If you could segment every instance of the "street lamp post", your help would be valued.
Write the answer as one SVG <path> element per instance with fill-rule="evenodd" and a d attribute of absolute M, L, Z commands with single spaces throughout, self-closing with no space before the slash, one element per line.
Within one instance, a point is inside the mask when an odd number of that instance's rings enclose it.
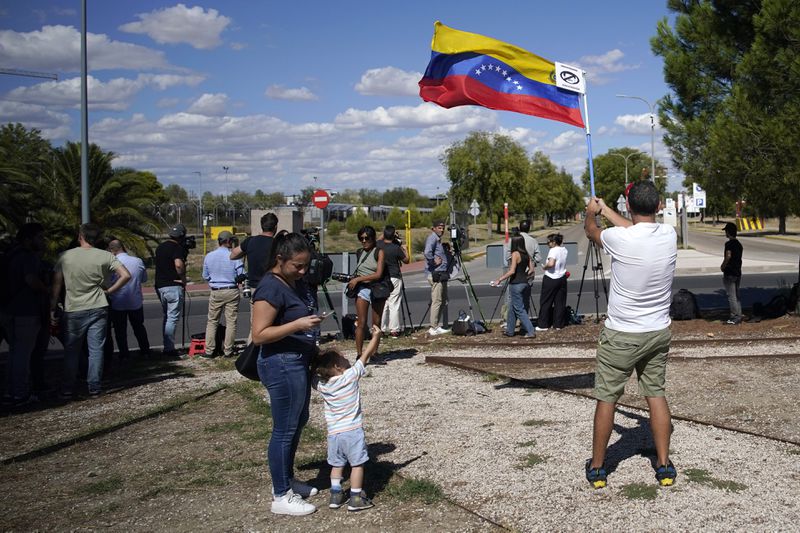
<path fill-rule="evenodd" d="M 227 204 L 229 195 L 228 186 L 228 174 L 229 166 L 224 166 L 222 167 L 225 173 L 225 201 Z"/>
<path fill-rule="evenodd" d="M 609 154 L 623 158 L 625 162 L 625 183 L 626 189 L 629 181 L 628 176 L 628 159 L 632 156 L 636 154 L 636 152 L 632 152 L 632 153 L 625 156 L 619 153 L 613 152 L 609 152 Z"/>
<path fill-rule="evenodd" d="M 626 95 L 618 94 L 617 97 L 635 99 L 642 101 L 648 106 L 650 112 L 651 130 L 651 179 L 655 184 L 655 168 L 654 145 L 655 134 L 654 133 L 654 108 L 652 104 L 647 100 L 641 97 L 637 96 Z"/>

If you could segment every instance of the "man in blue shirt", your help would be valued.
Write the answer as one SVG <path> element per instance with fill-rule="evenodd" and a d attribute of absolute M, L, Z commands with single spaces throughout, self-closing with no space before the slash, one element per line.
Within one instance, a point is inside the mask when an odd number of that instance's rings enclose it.
<path fill-rule="evenodd" d="M 441 238 L 445 228 L 445 223 L 441 219 L 433 222 L 432 231 L 426 240 L 424 248 L 424 256 L 426 260 L 426 269 L 428 282 L 431 286 L 431 299 L 430 316 L 431 326 L 428 331 L 428 335 L 438 335 L 450 332 L 443 328 L 440 321 L 440 317 L 447 301 L 447 286 L 448 258 L 441 241 Z"/>
<path fill-rule="evenodd" d="M 240 292 L 236 280 L 237 276 L 243 272 L 243 263 L 241 259 L 234 260 L 230 259 L 234 238 L 230 231 L 221 231 L 218 237 L 219 248 L 208 254 L 204 260 L 202 275 L 208 282 L 210 290 L 207 323 L 205 338 L 205 357 L 212 358 L 216 348 L 216 334 L 220 317 L 224 310 L 226 325 L 223 352 L 225 357 L 232 357 L 236 335 L 236 330 Z"/>
<path fill-rule="evenodd" d="M 129 355 L 127 336 L 127 322 L 129 321 L 139 346 L 140 355 L 147 357 L 150 353 L 150 347 L 146 329 L 144 325 L 142 283 L 147 281 L 147 273 L 142 259 L 129 255 L 121 241 L 113 238 L 108 245 L 108 249 L 127 269 L 131 275 L 131 280 L 116 293 L 110 296 L 110 320 L 113 327 L 120 359 L 126 359 Z M 116 273 L 112 279 L 112 284 L 116 279 Z"/>

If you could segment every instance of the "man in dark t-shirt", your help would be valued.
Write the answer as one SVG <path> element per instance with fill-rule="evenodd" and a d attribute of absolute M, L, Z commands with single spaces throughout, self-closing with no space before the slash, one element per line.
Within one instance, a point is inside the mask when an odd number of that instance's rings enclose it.
<path fill-rule="evenodd" d="M 175 346 L 175 332 L 183 311 L 184 289 L 186 281 L 185 272 L 185 266 L 186 250 L 182 244 L 186 236 L 186 229 L 181 223 L 169 230 L 169 239 L 159 244 L 155 252 L 155 287 L 164 312 L 163 343 L 163 354 L 168 357 L 174 357 L 178 355 Z"/>
<path fill-rule="evenodd" d="M 735 224 L 731 223 L 727 223 L 723 228 L 728 239 L 724 248 L 724 259 L 721 265 L 721 269 L 723 273 L 723 284 L 727 293 L 730 310 L 730 317 L 725 324 L 738 325 L 742 320 L 741 302 L 739 296 L 739 290 L 742 273 L 742 258 L 743 248 L 741 244 L 737 239 L 737 228 Z"/>
<path fill-rule="evenodd" d="M 266 213 L 261 219 L 262 234 L 245 238 L 240 245 L 233 248 L 230 255 L 231 260 L 241 259 L 246 257 L 247 265 L 247 277 L 249 286 L 255 291 L 266 270 L 266 265 L 270 256 L 274 234 L 277 230 L 278 222 L 277 216 L 273 213 Z"/>
<path fill-rule="evenodd" d="M 401 311 L 403 282 L 401 272 L 401 263 L 409 263 L 409 257 L 404 246 L 396 235 L 396 230 L 394 226 L 388 225 L 384 228 L 383 241 L 378 241 L 377 246 L 384 250 L 384 264 L 393 285 L 393 289 L 384 306 L 381 328 L 384 332 L 394 337 L 400 336 L 401 331 L 400 315 Z"/>

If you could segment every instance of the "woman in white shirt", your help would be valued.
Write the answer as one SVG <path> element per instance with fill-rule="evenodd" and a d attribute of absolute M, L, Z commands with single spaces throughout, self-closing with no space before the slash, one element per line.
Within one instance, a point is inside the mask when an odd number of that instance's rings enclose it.
<path fill-rule="evenodd" d="M 566 325 L 566 309 L 567 287 L 566 269 L 567 251 L 562 245 L 564 237 L 560 234 L 550 234 L 547 238 L 550 249 L 546 261 L 543 266 L 544 272 L 540 301 L 540 312 L 538 317 L 536 331 L 543 331 L 553 327 L 560 329 Z"/>

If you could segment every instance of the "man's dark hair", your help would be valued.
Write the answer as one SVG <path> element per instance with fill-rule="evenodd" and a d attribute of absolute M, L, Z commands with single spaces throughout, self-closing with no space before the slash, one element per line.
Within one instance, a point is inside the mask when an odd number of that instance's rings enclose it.
<path fill-rule="evenodd" d="M 261 228 L 263 232 L 270 232 L 274 233 L 277 229 L 278 225 L 278 217 L 273 213 L 267 213 L 261 217 L 260 222 Z"/>
<path fill-rule="evenodd" d="M 395 226 L 391 225 L 386 225 L 383 232 L 383 236 L 384 240 L 388 240 L 391 241 L 395 239 L 396 237 L 396 230 Z"/>
<path fill-rule="evenodd" d="M 81 225 L 79 229 L 79 233 L 88 244 L 95 246 L 101 240 L 102 236 L 102 232 L 101 228 L 97 225 L 92 223 L 87 223 Z"/>
<path fill-rule="evenodd" d="M 723 229 L 724 229 L 725 233 L 731 236 L 732 237 L 736 237 L 738 232 L 737 227 L 736 225 L 730 222 L 726 223 Z"/>
<path fill-rule="evenodd" d="M 22 225 L 17 232 L 16 237 L 17 242 L 21 243 L 28 240 L 33 239 L 37 235 L 44 232 L 44 227 L 41 223 L 31 222 Z"/>
<path fill-rule="evenodd" d="M 519 230 L 526 233 L 530 231 L 531 223 L 529 220 L 524 220 L 520 222 L 519 226 Z"/>
<path fill-rule="evenodd" d="M 547 236 L 547 237 L 548 242 L 555 242 L 560 247 L 563 242 L 563 236 L 559 233 L 552 233 Z"/>
<path fill-rule="evenodd" d="M 628 201 L 631 211 L 636 214 L 646 216 L 654 215 L 658 209 L 659 203 L 659 194 L 654 184 L 649 180 L 640 180 L 633 184 L 628 194 Z"/>

